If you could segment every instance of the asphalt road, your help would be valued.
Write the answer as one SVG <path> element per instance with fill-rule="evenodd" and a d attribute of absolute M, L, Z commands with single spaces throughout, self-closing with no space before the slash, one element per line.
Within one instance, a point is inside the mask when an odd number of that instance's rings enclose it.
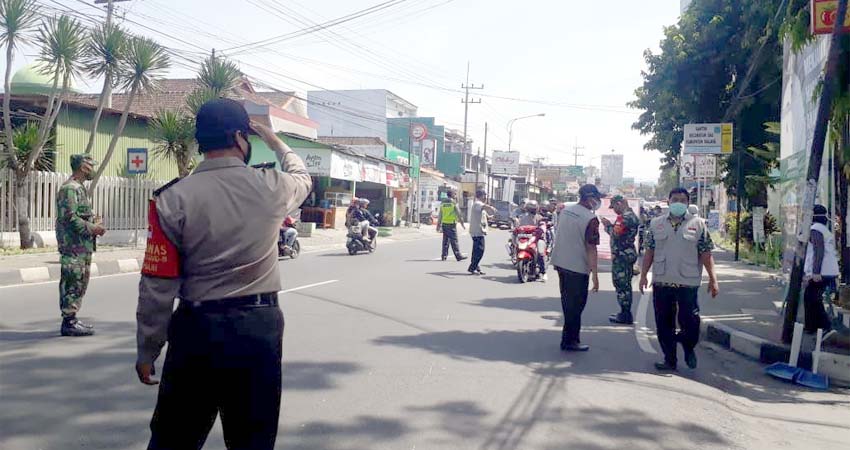
<path fill-rule="evenodd" d="M 466 275 L 466 263 L 439 261 L 439 240 L 430 239 L 381 245 L 375 254 L 352 257 L 339 250 L 304 255 L 298 260 L 281 262 L 285 293 L 284 392 L 278 448 L 344 450 L 367 449 L 476 449 L 481 450 L 538 449 L 846 449 L 850 443 L 850 398 L 845 391 L 812 392 L 767 379 L 760 365 L 711 346 L 699 347 L 700 367 L 673 375 L 657 375 L 651 366 L 658 358 L 651 317 L 646 332 L 608 325 L 607 316 L 617 309 L 609 275 L 602 274 L 602 292 L 592 295 L 584 315 L 583 341 L 593 348 L 586 354 L 564 354 L 558 348 L 562 320 L 555 275 L 548 283 L 518 284 L 503 247 L 508 234 L 495 231 L 489 238 L 483 278 Z M 80 316 L 97 325 L 98 336 L 79 339 L 58 337 L 57 283 L 0 288 L 0 450 L 139 449 L 145 446 L 157 389 L 139 384 L 134 375 L 136 274 L 94 279 Z M 205 448 L 224 449 L 220 428 L 217 424 Z M 462 245 L 468 252 L 472 242 L 464 235 Z"/>

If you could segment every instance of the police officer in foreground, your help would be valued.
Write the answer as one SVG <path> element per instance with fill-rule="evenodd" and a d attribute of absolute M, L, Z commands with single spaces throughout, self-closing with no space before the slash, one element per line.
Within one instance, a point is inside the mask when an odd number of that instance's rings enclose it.
<path fill-rule="evenodd" d="M 467 256 L 461 253 L 459 247 L 457 233 L 457 222 L 466 230 L 461 213 L 456 202 L 456 192 L 453 190 L 449 190 L 446 196 L 441 203 L 437 226 L 437 230 L 443 232 L 442 249 L 441 257 L 444 262 L 447 258 L 450 244 L 457 261 L 467 260 Z"/>
<path fill-rule="evenodd" d="M 612 280 L 617 296 L 617 300 L 620 307 L 620 312 L 609 317 L 609 321 L 616 324 L 633 325 L 632 304 L 632 279 L 634 275 L 634 265 L 637 260 L 637 251 L 635 247 L 635 240 L 640 224 L 640 220 L 628 204 L 627 200 L 621 195 L 616 195 L 611 199 L 610 206 L 618 215 L 613 224 L 606 218 L 601 218 L 606 232 L 610 237 L 612 257 Z"/>
<path fill-rule="evenodd" d="M 664 361 L 655 364 L 657 370 L 667 372 L 677 370 L 677 344 L 682 343 L 686 365 L 690 368 L 697 368 L 695 349 L 700 336 L 700 323 L 698 293 L 704 267 L 709 277 L 708 292 L 715 298 L 719 290 L 714 268 L 714 260 L 712 255 L 713 243 L 703 220 L 688 213 L 689 192 L 683 188 L 675 188 L 669 194 L 669 212 L 652 220 L 645 239 L 645 253 L 641 270 L 640 289 L 642 294 L 648 283 L 647 274 L 651 267 L 653 274 L 653 300 L 658 339 L 664 355 Z M 676 333 L 677 317 L 680 331 Z"/>
<path fill-rule="evenodd" d="M 72 175 L 60 188 L 56 197 L 57 206 L 56 235 L 60 255 L 61 273 L 59 288 L 60 294 L 60 309 L 63 320 L 60 329 L 61 336 L 89 336 L 94 334 L 93 326 L 81 322 L 76 316 L 82 305 L 82 301 L 87 289 L 90 277 L 90 272 L 96 237 L 103 235 L 106 231 L 98 217 L 93 214 L 91 203 L 84 182 L 92 179 L 96 162 L 87 155 L 77 154 L 70 157 Z"/>
<path fill-rule="evenodd" d="M 142 384 L 155 385 L 154 364 L 164 344 L 168 343 L 156 408 L 150 426 L 152 434 L 148 449 L 200 449 L 219 412 L 228 449 L 272 450 L 276 439 L 281 396 L 283 315 L 277 304 L 281 283 L 276 248 L 279 227 L 285 217 L 305 200 L 311 190 L 311 179 L 301 159 L 267 127 L 251 123 L 243 105 L 231 99 L 214 99 L 202 105 L 196 116 L 196 138 L 204 158 L 192 174 L 158 194 L 150 223 L 148 250 L 139 289 L 137 342 L 138 346 L 137 373 Z M 275 152 L 283 171 L 247 167 L 252 152 L 248 136 L 253 130 Z M 179 306 L 172 312 L 174 299 L 180 297 Z M 158 234 L 165 234 L 166 242 L 156 241 Z M 179 273 L 172 265 L 179 258 Z"/>
<path fill-rule="evenodd" d="M 580 342 L 581 316 L 587 303 L 589 286 L 591 279 L 593 284 L 592 291 L 597 293 L 599 289 L 598 270 L 599 221 L 595 213 L 601 205 L 601 200 L 604 196 L 595 185 L 588 184 L 581 187 L 579 191 L 580 202 L 565 207 L 559 215 L 554 248 L 551 256 L 551 260 L 559 275 L 559 286 L 564 319 L 564 323 L 560 347 L 562 351 L 589 351 L 589 346 Z"/>

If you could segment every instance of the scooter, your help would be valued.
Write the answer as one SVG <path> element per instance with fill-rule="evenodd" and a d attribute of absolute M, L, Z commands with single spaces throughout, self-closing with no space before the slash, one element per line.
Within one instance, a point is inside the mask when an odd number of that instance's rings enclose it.
<path fill-rule="evenodd" d="M 292 259 L 296 259 L 300 254 L 301 249 L 300 247 L 300 243 L 297 237 L 291 247 L 285 245 L 285 240 L 283 230 L 279 233 L 278 250 L 278 258 L 280 259 L 288 257 Z"/>
<path fill-rule="evenodd" d="M 517 276 L 520 283 L 524 283 L 536 280 L 540 278 L 543 267 L 540 266 L 538 255 L 543 251 L 544 257 L 548 256 L 548 250 L 543 236 L 545 235 L 545 227 L 529 225 L 519 227 L 515 230 L 516 240 L 516 249 L 514 258 L 516 259 Z"/>
<path fill-rule="evenodd" d="M 346 248 L 348 249 L 349 255 L 355 255 L 359 252 L 366 252 L 373 253 L 377 244 L 377 233 L 371 234 L 371 240 L 363 238 L 362 229 L 358 223 L 348 228 Z"/>

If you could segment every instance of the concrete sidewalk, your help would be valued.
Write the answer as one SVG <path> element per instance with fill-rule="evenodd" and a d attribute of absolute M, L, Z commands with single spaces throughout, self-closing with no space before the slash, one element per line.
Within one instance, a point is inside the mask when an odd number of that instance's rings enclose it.
<path fill-rule="evenodd" d="M 59 254 L 55 251 L 0 257 L 0 286 L 4 286 L 58 280 L 60 276 L 60 267 Z M 138 248 L 124 247 L 108 247 L 99 249 L 93 256 L 92 277 L 138 272 L 144 259 L 144 246 Z M 346 231 L 331 229 L 317 229 L 308 237 L 299 237 L 303 253 L 345 248 Z M 432 226 L 422 226 L 422 228 L 386 228 L 391 231 L 389 236 L 378 238 L 379 246 L 382 241 L 405 241 L 439 236 Z"/>
<path fill-rule="evenodd" d="M 717 274 L 721 292 L 717 298 L 704 297 L 700 304 L 703 339 L 768 364 L 788 361 L 790 348 L 782 343 L 781 336 L 783 317 L 782 308 L 785 295 L 784 279 L 779 273 L 765 268 L 733 261 L 733 253 L 721 250 L 715 253 Z M 844 384 L 850 384 L 850 353 L 846 345 L 842 345 L 834 338 L 824 345 L 824 354 L 821 358 L 819 371 Z M 807 335 L 803 340 L 800 367 L 811 368 L 814 339 Z"/>

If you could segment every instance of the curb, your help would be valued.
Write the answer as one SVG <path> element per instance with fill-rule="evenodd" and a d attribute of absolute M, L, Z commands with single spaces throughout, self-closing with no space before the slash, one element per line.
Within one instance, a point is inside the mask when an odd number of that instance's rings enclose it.
<path fill-rule="evenodd" d="M 719 323 L 703 320 L 701 324 L 701 335 L 704 340 L 717 345 L 723 348 L 756 360 L 765 364 L 772 364 L 778 362 L 787 362 L 790 355 L 790 347 L 783 345 L 777 344 Z M 819 372 L 828 376 L 834 384 L 841 386 L 850 386 L 850 355 L 845 355 L 823 352 L 822 351 L 819 364 Z M 801 351 L 798 366 L 810 371 L 812 367 L 812 353 L 808 351 Z"/>
<path fill-rule="evenodd" d="M 10 269 L 0 270 L 0 286 L 18 285 L 54 281 L 61 279 L 61 274 L 60 265 L 55 265 L 17 269 Z M 110 275 L 139 272 L 142 264 L 142 259 L 131 258 L 108 261 L 105 261 L 91 264 L 91 278 Z"/>

